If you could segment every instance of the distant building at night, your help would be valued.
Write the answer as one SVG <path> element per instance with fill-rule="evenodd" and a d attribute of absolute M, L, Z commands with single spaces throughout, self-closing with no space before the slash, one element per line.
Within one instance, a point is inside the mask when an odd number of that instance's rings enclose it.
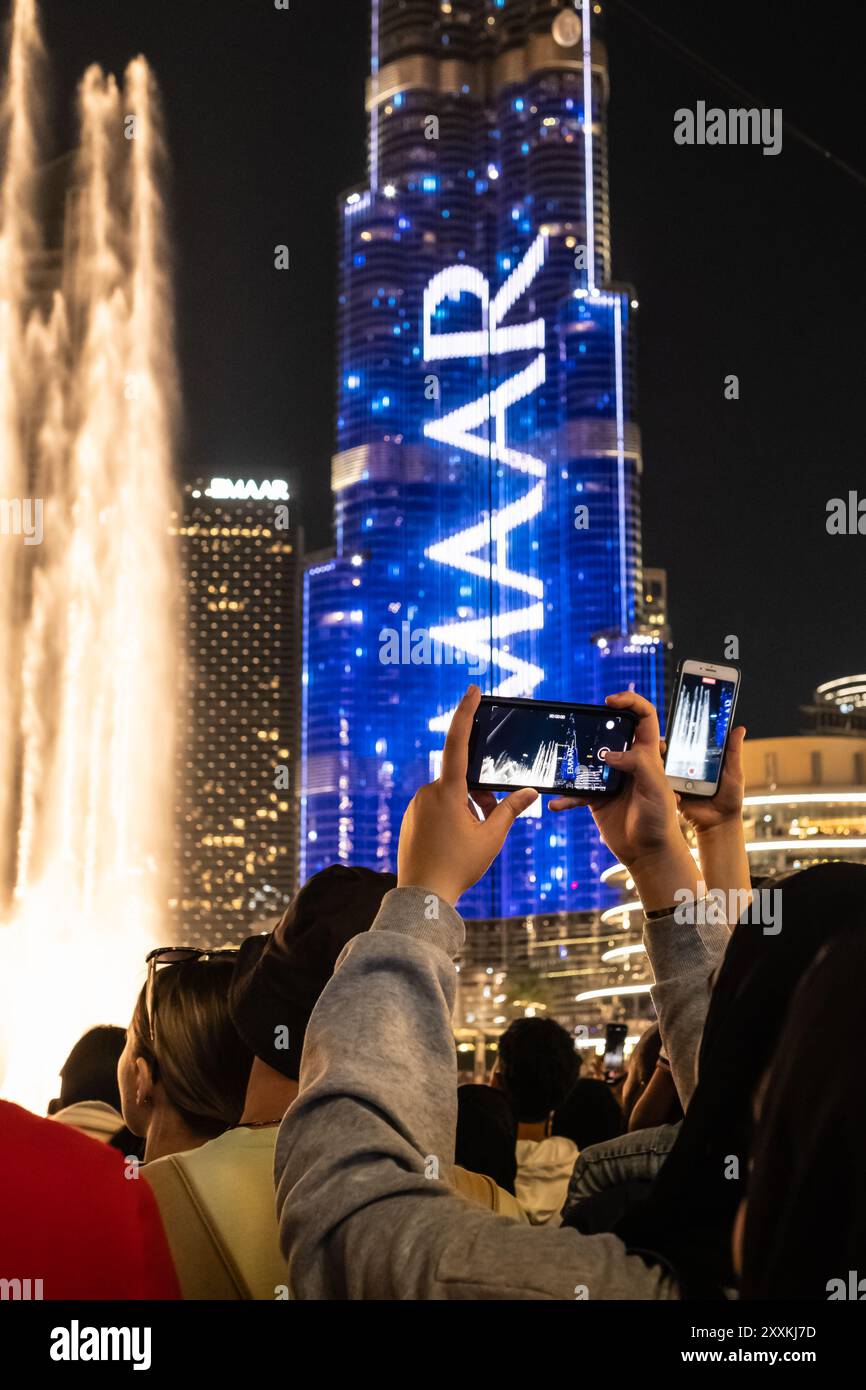
<path fill-rule="evenodd" d="M 663 708 L 667 626 L 661 589 L 645 587 L 641 538 L 641 441 L 635 413 L 634 292 L 612 281 L 606 121 L 609 84 L 599 5 L 533 0 L 373 0 L 369 181 L 341 198 L 337 449 L 332 466 L 336 552 L 308 569 L 305 581 L 302 877 L 340 860 L 393 870 L 401 816 L 416 787 L 437 774 L 450 714 L 470 679 L 491 694 L 593 702 L 632 684 Z M 601 876 L 611 862 L 586 811 L 562 819 L 541 813 L 522 817 L 489 874 L 461 903 L 466 915 L 486 920 L 603 909 L 617 900 Z M 394 635 L 403 633 L 439 653 L 432 659 L 385 659 Z"/>
<path fill-rule="evenodd" d="M 834 680 L 819 687 L 805 713 L 821 715 L 799 736 L 746 739 L 743 755 L 746 786 L 743 815 L 747 852 L 752 880 L 769 878 L 825 861 L 866 862 L 866 727 L 851 724 L 866 697 L 866 676 Z M 621 938 L 621 944 L 612 943 L 601 959 L 605 967 L 622 971 L 608 992 L 615 995 L 616 983 L 650 983 L 647 962 L 641 943 L 643 914 L 625 867 L 617 865 L 607 871 L 607 880 L 621 889 L 625 901 L 603 913 L 603 922 Z M 832 711 L 838 699 L 840 723 L 835 725 Z"/>
<path fill-rule="evenodd" d="M 300 605 L 303 535 L 290 526 L 287 485 L 215 479 L 186 486 L 183 513 L 175 527 L 181 547 L 186 603 L 180 622 L 183 662 L 180 728 L 178 732 L 177 891 L 170 906 L 176 920 L 175 938 L 189 944 L 223 944 L 238 940 L 283 910 L 297 886 L 298 782 L 300 711 Z"/>
<path fill-rule="evenodd" d="M 804 733 L 816 733 L 833 736 L 850 735 L 866 737 L 866 673 L 835 679 L 818 687 L 810 704 L 801 708 L 801 713 L 804 717 Z"/>
<path fill-rule="evenodd" d="M 747 790 L 744 813 L 749 861 L 753 876 L 771 876 L 827 860 L 866 861 L 866 674 L 836 679 L 819 686 L 810 705 L 803 708 L 806 726 L 799 737 L 747 740 L 744 750 Z"/>

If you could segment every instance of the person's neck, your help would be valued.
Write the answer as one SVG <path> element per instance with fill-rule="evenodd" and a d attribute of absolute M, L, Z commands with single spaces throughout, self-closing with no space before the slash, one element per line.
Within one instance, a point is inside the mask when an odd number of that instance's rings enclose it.
<path fill-rule="evenodd" d="M 536 1122 L 520 1122 L 518 1126 L 517 1140 L 525 1140 L 539 1142 L 548 1137 L 548 1120 Z"/>
<path fill-rule="evenodd" d="M 159 1107 L 154 1112 L 147 1133 L 144 1157 L 144 1163 L 149 1163 L 157 1159 L 199 1147 L 208 1141 L 209 1137 L 193 1130 L 186 1124 L 178 1113 L 169 1107 Z"/>
<path fill-rule="evenodd" d="M 280 1123 L 286 1111 L 297 1096 L 299 1089 L 299 1081 L 288 1078 L 256 1057 L 253 1062 L 247 1089 L 244 1111 L 239 1122 L 240 1126 L 275 1124 Z"/>

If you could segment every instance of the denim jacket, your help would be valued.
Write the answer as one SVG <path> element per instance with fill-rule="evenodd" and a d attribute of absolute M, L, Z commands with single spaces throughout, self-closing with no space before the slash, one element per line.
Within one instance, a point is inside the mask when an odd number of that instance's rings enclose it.
<path fill-rule="evenodd" d="M 570 1179 L 566 1199 L 562 1211 L 563 1220 L 584 1200 L 610 1188 L 632 1182 L 651 1182 L 660 1170 L 678 1135 L 679 1123 L 635 1131 L 586 1148 L 578 1157 Z"/>

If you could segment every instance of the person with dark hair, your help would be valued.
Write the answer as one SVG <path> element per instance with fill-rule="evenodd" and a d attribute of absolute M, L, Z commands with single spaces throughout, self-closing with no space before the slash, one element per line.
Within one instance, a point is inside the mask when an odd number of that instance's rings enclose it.
<path fill-rule="evenodd" d="M 145 1163 L 206 1143 L 238 1121 L 242 1112 L 252 1056 L 234 1027 L 229 1014 L 228 995 L 238 956 L 232 949 L 210 953 L 189 948 L 165 948 L 151 953 L 148 959 L 148 981 L 139 994 L 118 1065 L 118 1080 L 124 1121 L 133 1133 L 145 1139 Z"/>
<path fill-rule="evenodd" d="M 623 1130 L 623 1115 L 607 1084 L 594 1078 L 579 1078 L 561 1104 L 555 1110 L 552 1122 L 552 1134 L 569 1138 L 574 1142 L 579 1152 L 590 1146 L 605 1142 L 620 1135 Z"/>
<path fill-rule="evenodd" d="M 543 1224 L 557 1217 L 562 1207 L 578 1151 L 571 1138 L 552 1135 L 553 1112 L 566 1097 L 579 1073 L 580 1063 L 572 1037 L 554 1019 L 530 1017 L 515 1020 L 500 1037 L 497 1061 L 492 1072 L 492 1083 L 502 1090 L 509 1101 L 517 1123 L 515 1196 L 533 1224 Z"/>
<path fill-rule="evenodd" d="M 839 936 L 822 949 L 793 996 L 770 1068 L 754 1094 L 757 1125 L 745 1195 L 735 1227 L 734 1264 L 741 1277 L 741 1296 L 745 1299 L 863 1300 L 866 1284 L 866 1169 L 860 1156 L 866 1124 L 866 1101 L 861 1074 L 863 981 L 866 977 L 866 929 Z M 828 1209 L 828 1186 L 832 1191 L 832 1211 Z"/>
<path fill-rule="evenodd" d="M 675 1123 L 682 1118 L 683 1112 L 673 1081 L 670 1066 L 663 1053 L 660 1028 L 656 1021 L 645 1030 L 630 1057 L 622 1093 L 622 1109 L 628 1132 Z"/>
<path fill-rule="evenodd" d="M 690 1294 L 700 1297 L 718 1297 L 737 1284 L 731 1250 L 733 1226 L 744 1192 L 754 1128 L 753 1101 L 779 1043 L 786 1017 L 798 984 L 825 943 L 866 930 L 866 865 L 835 862 L 817 865 L 775 880 L 775 891 L 780 895 L 773 914 L 783 927 L 768 933 L 744 917 L 734 932 L 714 986 L 700 1048 L 699 1079 L 675 1143 L 654 1182 L 648 1199 L 634 1207 L 613 1229 L 627 1243 L 655 1252 L 675 1267 Z M 760 1148 L 764 1117 L 773 1114 L 777 1073 L 771 1072 L 755 1142 Z M 820 1112 L 802 1126 L 802 1113 L 797 1145 L 811 1145 L 811 1126 L 820 1127 Z M 780 1204 L 787 1202 L 785 1183 L 774 1196 Z M 787 1106 L 800 1104 L 797 1094 L 786 1099 Z M 791 1167 L 796 1169 L 798 1154 L 789 1154 Z"/>
<path fill-rule="evenodd" d="M 509 1099 L 519 1126 L 519 1137 L 523 1137 L 526 1129 L 546 1126 L 551 1114 L 568 1093 L 580 1070 L 580 1061 L 575 1049 L 573 1040 L 566 1030 L 552 1018 L 529 1017 L 515 1020 L 499 1039 L 498 1058 L 493 1070 L 493 1081 Z"/>
<path fill-rule="evenodd" d="M 231 1023 L 253 1059 L 232 1125 L 209 1142 L 148 1164 L 144 1173 L 156 1194 L 184 1295 L 188 1299 L 275 1299 L 286 1287 L 286 1263 L 280 1251 L 273 1190 L 274 1147 L 280 1122 L 297 1094 L 302 1051 L 309 1018 L 347 942 L 370 927 L 386 893 L 397 883 L 394 876 L 359 867 L 334 865 L 313 876 L 294 897 L 274 931 L 249 937 L 240 944 L 236 966 L 226 984 Z"/>
<path fill-rule="evenodd" d="M 103 1142 L 110 1142 L 124 1129 L 117 1075 L 118 1063 L 126 1042 L 126 1031 L 121 1027 L 98 1026 L 89 1030 L 76 1042 L 60 1071 L 61 1083 L 60 1096 L 49 1103 L 48 1114 L 55 1120 Z"/>
<path fill-rule="evenodd" d="M 636 1103 L 645 1090 L 653 1075 L 661 1053 L 661 1037 L 658 1021 L 648 1025 L 639 1038 L 628 1059 L 621 1099 L 622 1113 L 627 1122 Z"/>
<path fill-rule="evenodd" d="M 503 1190 L 514 1195 L 517 1166 L 515 1152 L 516 1124 L 513 1112 L 503 1092 L 488 1085 L 466 1084 L 457 1088 L 457 1123 L 455 1149 L 455 1162 L 463 1168 L 489 1177 Z"/>

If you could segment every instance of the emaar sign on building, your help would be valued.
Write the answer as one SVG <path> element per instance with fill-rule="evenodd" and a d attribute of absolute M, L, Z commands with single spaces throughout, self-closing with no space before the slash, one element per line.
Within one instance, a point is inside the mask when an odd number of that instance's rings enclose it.
<path fill-rule="evenodd" d="M 287 481 L 281 480 L 265 481 L 261 483 L 251 480 L 232 480 L 225 478 L 213 478 L 205 494 L 212 498 L 222 500 L 251 500 L 281 502 L 288 502 L 290 498 Z"/>

